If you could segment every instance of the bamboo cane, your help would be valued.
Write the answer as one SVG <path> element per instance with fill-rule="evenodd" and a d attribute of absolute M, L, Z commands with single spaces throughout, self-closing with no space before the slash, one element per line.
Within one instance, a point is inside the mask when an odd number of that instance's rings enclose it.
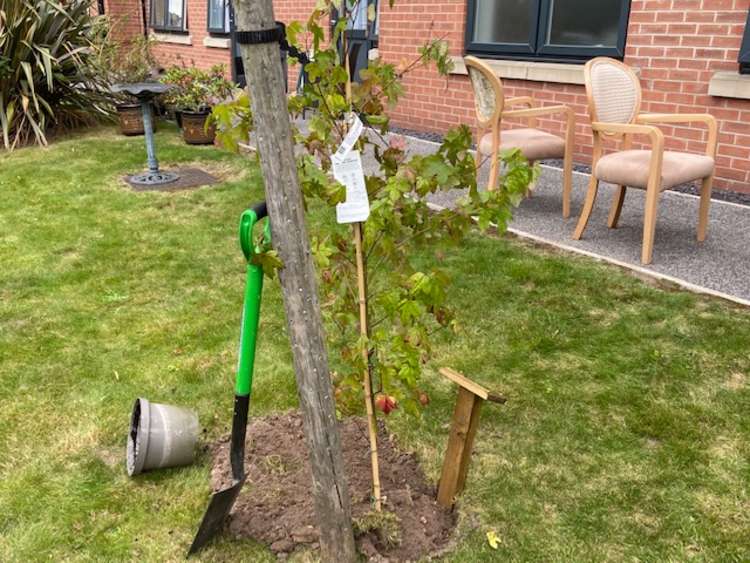
<path fill-rule="evenodd" d="M 381 511 L 381 494 L 377 440 L 377 424 L 374 410 L 369 352 L 367 341 L 369 335 L 366 281 L 366 273 L 364 261 L 363 246 L 362 223 L 356 222 L 353 226 L 355 244 L 360 322 L 360 333 L 364 340 L 361 352 L 365 367 L 363 375 L 363 382 L 370 448 L 372 476 L 373 485 L 372 490 L 376 511 Z M 352 90 L 352 84 L 347 53 L 346 31 L 342 35 L 342 63 L 347 71 L 346 94 L 346 99 L 351 110 Z M 344 16 L 348 17 L 345 6 Z"/>
<path fill-rule="evenodd" d="M 365 366 L 363 377 L 363 383 L 367 416 L 373 483 L 373 494 L 376 510 L 381 512 L 381 494 L 377 440 L 377 424 L 373 406 L 372 385 L 368 345 L 365 340 L 361 353 Z M 362 337 L 368 338 L 368 310 L 366 296 L 366 283 L 363 250 L 362 231 L 362 224 L 358 222 L 353 224 L 355 244 L 359 297 L 360 331 Z"/>

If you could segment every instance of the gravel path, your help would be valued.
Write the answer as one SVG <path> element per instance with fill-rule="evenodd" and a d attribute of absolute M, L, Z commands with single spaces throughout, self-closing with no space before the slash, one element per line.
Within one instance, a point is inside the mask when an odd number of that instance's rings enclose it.
<path fill-rule="evenodd" d="M 574 172 L 571 217 L 565 221 L 561 215 L 561 170 L 551 166 L 544 167 L 533 197 L 524 200 L 515 213 L 511 228 L 519 235 L 541 238 L 550 243 L 622 263 L 627 266 L 670 278 L 711 291 L 723 293 L 750 304 L 750 206 L 716 200 L 712 202 L 708 237 L 702 244 L 696 241 L 698 198 L 688 194 L 671 191 L 664 192 L 660 201 L 653 262 L 650 266 L 641 267 L 640 259 L 645 191 L 634 189 L 628 190 L 618 229 L 608 229 L 606 225 L 608 210 L 614 194 L 614 186 L 602 183 L 590 222 L 582 240 L 574 241 L 571 237 L 583 204 L 589 177 L 585 173 Z M 414 153 L 432 152 L 436 146 L 432 141 L 407 136 L 409 150 Z M 457 190 L 432 199 L 436 204 L 449 206 L 462 191 Z M 482 176 L 486 179 L 487 171 L 485 165 Z"/>

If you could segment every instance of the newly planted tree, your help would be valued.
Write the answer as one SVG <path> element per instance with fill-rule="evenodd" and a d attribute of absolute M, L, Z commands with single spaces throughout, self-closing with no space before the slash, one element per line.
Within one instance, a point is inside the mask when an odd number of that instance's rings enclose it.
<path fill-rule="evenodd" d="M 403 93 L 402 80 L 407 73 L 433 64 L 442 75 L 452 69 L 446 42 L 433 37 L 420 47 L 412 60 L 398 64 L 373 59 L 354 81 L 349 77 L 345 32 L 348 18 L 340 17 L 333 30 L 328 30 L 332 9 L 346 16 L 346 7 L 332 0 L 320 0 L 307 21 L 289 23 L 286 36 L 291 45 L 310 54 L 311 61 L 305 66 L 307 80 L 302 90 L 289 98 L 289 109 L 294 116 L 308 115 L 304 127 L 294 128 L 297 174 L 306 206 L 326 205 L 332 208 L 346 199 L 346 188 L 333 178 L 332 158 L 343 141 L 354 115 L 366 125 L 353 148 L 377 161 L 378 170 L 364 176 L 371 210 L 367 221 L 354 229 L 331 222 L 312 231 L 311 246 L 321 286 L 321 301 L 334 370 L 332 375 L 339 412 L 346 414 L 361 412 L 363 403 L 387 415 L 398 407 L 415 416 L 430 400 L 419 382 L 432 354 L 432 340 L 436 331 L 459 331 L 447 296 L 451 280 L 440 268 L 439 251 L 429 267 L 412 259 L 418 249 L 461 243 L 473 227 L 483 231 L 493 226 L 502 232 L 511 218 L 511 210 L 520 200 L 537 173 L 517 151 L 502 155 L 504 171 L 496 190 L 479 190 L 477 183 L 477 164 L 471 150 L 473 132 L 465 125 L 447 132 L 433 154 L 410 154 L 403 138 L 389 133 L 388 111 Z M 251 132 L 253 119 L 246 100 L 238 100 L 214 110 L 219 139 L 233 148 Z M 455 189 L 465 189 L 451 209 L 437 209 L 428 202 L 431 195 Z M 270 275 L 280 264 L 275 250 L 258 257 Z M 373 503 L 379 505 L 379 492 L 374 493 Z M 372 400 L 368 388 L 362 379 L 372 384 Z M 377 485 L 377 471 L 372 480 Z"/>

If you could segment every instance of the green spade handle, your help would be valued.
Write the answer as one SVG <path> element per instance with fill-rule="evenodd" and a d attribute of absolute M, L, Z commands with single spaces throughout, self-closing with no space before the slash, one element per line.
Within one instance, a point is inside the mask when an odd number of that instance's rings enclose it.
<path fill-rule="evenodd" d="M 260 307 L 263 282 L 263 270 L 261 265 L 253 263 L 253 256 L 261 250 L 253 245 L 252 238 L 254 226 L 267 215 L 265 202 L 245 211 L 241 216 L 239 232 L 241 247 L 247 261 L 247 268 L 238 362 L 236 378 L 236 395 L 243 397 L 250 395 L 256 350 L 256 345 L 260 314 Z M 264 243 L 270 242 L 270 229 L 267 221 L 264 231 Z"/>

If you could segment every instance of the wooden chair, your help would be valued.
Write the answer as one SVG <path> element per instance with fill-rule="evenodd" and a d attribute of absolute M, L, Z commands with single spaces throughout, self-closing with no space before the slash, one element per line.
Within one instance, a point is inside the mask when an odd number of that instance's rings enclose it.
<path fill-rule="evenodd" d="M 651 264 L 658 202 L 661 191 L 682 183 L 698 180 L 702 180 L 697 238 L 699 242 L 705 240 L 714 170 L 717 139 L 717 126 L 715 118 L 708 114 L 639 114 L 642 96 L 639 79 L 629 67 L 619 61 L 603 57 L 590 60 L 585 66 L 585 82 L 593 136 L 592 174 L 585 203 L 573 239 L 580 239 L 590 219 L 600 180 L 617 185 L 617 192 L 609 213 L 608 226 L 616 229 L 622 208 L 627 186 L 646 190 L 646 196 L 641 260 L 643 264 Z M 651 123 L 686 123 L 701 122 L 707 126 L 708 132 L 705 155 L 668 151 L 664 151 L 664 134 Z M 621 151 L 603 155 L 603 136 L 622 141 Z M 641 135 L 649 137 L 651 150 L 631 150 L 633 135 Z"/>
<path fill-rule="evenodd" d="M 570 198 L 572 182 L 572 153 L 574 136 L 574 114 L 571 108 L 561 105 L 542 107 L 533 107 L 533 101 L 531 97 L 504 98 L 502 82 L 488 65 L 475 57 L 467 56 L 464 60 L 474 91 L 477 120 L 479 129 L 476 162 L 479 169 L 484 154 L 491 158 L 491 166 L 488 190 L 494 190 L 497 185 L 499 173 L 498 155 L 501 151 L 518 148 L 530 163 L 544 159 L 557 158 L 564 158 L 563 183 L 563 217 L 567 218 L 570 214 Z M 536 117 L 553 115 L 563 113 L 566 117 L 565 139 L 535 128 Z M 528 118 L 528 128 L 510 129 L 501 131 L 501 122 L 503 118 Z M 508 110 L 504 108 L 527 105 L 525 109 Z"/>

